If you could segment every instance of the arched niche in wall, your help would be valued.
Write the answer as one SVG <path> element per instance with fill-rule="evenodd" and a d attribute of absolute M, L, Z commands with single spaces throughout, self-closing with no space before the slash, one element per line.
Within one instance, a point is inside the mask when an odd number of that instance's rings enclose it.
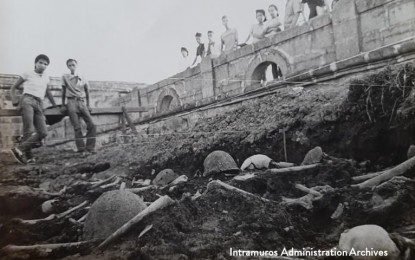
<path fill-rule="evenodd" d="M 179 95 L 178 95 L 176 90 L 172 87 L 168 87 L 161 92 L 158 98 L 157 105 L 157 113 L 159 114 L 166 113 L 170 111 L 173 111 L 180 107 L 181 107 L 181 103 Z"/>
<path fill-rule="evenodd" d="M 275 79 L 283 79 L 287 75 L 291 73 L 292 62 L 286 54 L 277 48 L 258 52 L 252 59 L 249 64 L 248 69 L 245 75 L 245 87 L 244 92 L 249 91 L 261 87 L 264 81 L 269 81 Z M 267 71 L 270 71 L 269 76 L 267 79 Z"/>

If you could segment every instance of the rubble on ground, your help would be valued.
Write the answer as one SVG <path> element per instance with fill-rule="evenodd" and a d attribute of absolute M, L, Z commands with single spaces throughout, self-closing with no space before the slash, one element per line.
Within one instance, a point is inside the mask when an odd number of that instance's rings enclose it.
<path fill-rule="evenodd" d="M 362 81 L 356 81 L 350 87 L 332 86 L 305 88 L 300 92 L 284 90 L 239 106 L 235 110 L 198 121 L 189 134 L 148 136 L 148 143 L 110 144 L 97 153 L 84 158 L 75 157 L 71 152 L 43 146 L 36 150 L 40 163 L 30 166 L 19 166 L 2 160 L 0 170 L 0 258 L 5 259 L 197 259 L 229 259 L 229 249 L 270 250 L 314 248 L 323 250 L 337 246 L 342 233 L 357 226 L 370 224 L 377 225 L 390 234 L 396 232 L 409 239 L 415 238 L 415 201 L 414 158 L 408 155 L 413 125 L 411 121 L 403 120 L 413 111 L 407 102 L 413 95 L 413 91 L 402 93 L 403 77 L 401 68 L 387 70 Z M 240 172 L 239 168 L 246 159 L 258 154 L 265 155 L 281 166 L 255 168 Z M 135 215 L 138 219 L 102 249 L 99 245 Z M 169 203 L 151 213 L 139 215 L 161 198 L 165 198 Z M 283 146 L 283 136 L 278 130 L 286 128 L 287 163 Z M 380 89 L 372 88 L 370 82 L 385 86 Z M 410 138 L 397 139 L 397 135 Z"/>

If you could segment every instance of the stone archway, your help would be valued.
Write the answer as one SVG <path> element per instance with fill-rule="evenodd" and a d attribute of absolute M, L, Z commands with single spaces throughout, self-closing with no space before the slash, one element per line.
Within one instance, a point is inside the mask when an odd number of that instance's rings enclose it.
<path fill-rule="evenodd" d="M 157 110 L 156 108 L 157 113 L 161 114 L 162 113 L 166 113 L 170 111 L 173 111 L 180 107 L 181 107 L 181 103 L 179 95 L 178 95 L 176 90 L 172 87 L 167 87 L 169 88 L 164 89 L 160 94 L 157 101 Z"/>
<path fill-rule="evenodd" d="M 245 75 L 245 85 L 244 92 L 252 90 L 258 88 L 262 86 L 261 81 L 264 80 L 266 71 L 270 66 L 274 69 L 278 66 L 278 69 L 281 73 L 282 78 L 285 78 L 285 76 L 290 74 L 292 70 L 292 62 L 289 58 L 287 54 L 277 48 L 273 49 L 270 49 L 258 52 L 250 61 L 247 71 Z"/>

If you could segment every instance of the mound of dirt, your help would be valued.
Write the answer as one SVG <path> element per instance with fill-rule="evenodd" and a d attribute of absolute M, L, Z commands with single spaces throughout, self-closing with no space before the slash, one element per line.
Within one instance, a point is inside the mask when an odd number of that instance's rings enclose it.
<path fill-rule="evenodd" d="M 290 86 L 277 91 L 273 94 L 245 101 L 210 116 L 199 119 L 186 133 L 138 136 L 123 144 L 109 144 L 97 153 L 86 158 L 78 158 L 72 153 L 49 147 L 38 148 L 39 165 L 32 166 L 0 165 L 1 183 L 18 186 L 45 187 L 60 200 L 60 212 L 70 209 L 85 200 L 92 203 L 106 191 L 119 189 L 121 182 L 128 188 L 133 188 L 147 202 L 155 201 L 159 196 L 168 195 L 177 201 L 174 205 L 155 213 L 138 224 L 123 238 L 103 253 L 82 250 L 68 259 L 227 259 L 231 248 L 235 250 L 280 250 L 285 247 L 301 249 L 307 247 L 326 249 L 336 245 L 340 234 L 344 229 L 363 224 L 379 224 L 389 232 L 415 224 L 415 185 L 410 176 L 393 178 L 372 190 L 353 188 L 354 177 L 395 165 L 405 160 L 409 145 L 415 143 L 413 122 L 408 120 L 412 115 L 414 94 L 412 90 L 414 79 L 414 68 L 408 65 L 395 67 L 351 83 L 350 87 L 343 85 L 321 85 L 294 91 Z M 40 209 L 41 201 L 29 197 L 30 212 L 7 215 L 0 213 L 0 247 L 10 243 L 19 245 L 74 242 L 85 236 L 83 218 L 89 209 L 85 208 L 74 211 L 64 218 L 41 221 L 31 226 L 13 218 L 45 218 Z M 319 153 L 317 166 L 306 170 L 281 174 L 268 170 L 247 172 L 246 181 L 234 179 L 235 173 L 203 177 L 203 162 L 208 154 L 216 150 L 226 150 L 235 160 L 238 166 L 251 155 L 262 154 L 276 161 L 284 161 L 284 142 L 289 161 L 300 165 L 309 150 L 319 145 L 324 153 Z M 135 186 L 133 180 L 153 180 L 156 172 L 169 168 L 179 175 L 188 175 L 188 182 L 161 187 Z M 251 194 L 246 196 L 231 190 L 206 188 L 212 178 L 218 178 L 224 182 Z M 48 259 L 59 259 L 66 254 L 50 254 Z M 147 227 L 152 227 L 141 238 L 137 237 Z M 13 197 L 7 204 L 13 206 Z M 109 178 L 114 175 L 121 179 Z M 280 132 L 285 128 L 285 136 Z"/>

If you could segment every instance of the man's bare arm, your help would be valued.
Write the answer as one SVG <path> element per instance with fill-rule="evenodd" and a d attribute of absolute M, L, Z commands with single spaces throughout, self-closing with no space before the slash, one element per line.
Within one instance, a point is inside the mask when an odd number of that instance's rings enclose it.
<path fill-rule="evenodd" d="M 10 93 L 11 94 L 11 98 L 13 106 L 17 106 L 19 102 L 17 93 L 15 92 L 18 90 L 19 90 L 23 89 L 22 84 L 25 80 L 21 77 L 20 76 L 16 82 L 15 82 L 11 88 Z"/>

